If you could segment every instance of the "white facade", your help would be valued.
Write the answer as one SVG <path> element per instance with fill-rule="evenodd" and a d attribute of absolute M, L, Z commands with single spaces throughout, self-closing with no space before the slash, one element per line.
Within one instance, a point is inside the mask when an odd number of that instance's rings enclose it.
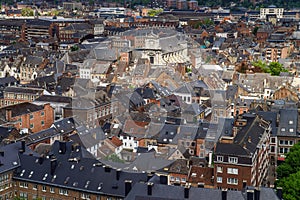
<path fill-rule="evenodd" d="M 276 15 L 276 17 L 280 19 L 280 18 L 284 18 L 283 17 L 284 8 L 276 8 L 270 7 L 272 8 L 261 8 L 260 11 L 260 18 L 262 19 L 266 19 L 266 16 L 269 15 Z"/>
<path fill-rule="evenodd" d="M 133 152 L 136 152 L 136 150 L 139 144 L 138 141 L 135 140 L 133 136 L 127 136 L 129 135 L 125 136 L 121 135 L 120 138 L 120 139 L 123 143 L 123 149 L 126 149 L 133 150 Z"/>

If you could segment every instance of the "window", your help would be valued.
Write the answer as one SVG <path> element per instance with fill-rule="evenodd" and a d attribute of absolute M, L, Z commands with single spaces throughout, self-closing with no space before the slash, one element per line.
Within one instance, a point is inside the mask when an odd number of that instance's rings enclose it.
<path fill-rule="evenodd" d="M 42 200 L 46 200 L 46 197 L 44 196 L 42 196 Z"/>
<path fill-rule="evenodd" d="M 20 182 L 19 185 L 21 188 L 28 188 L 28 183 L 24 182 Z"/>
<path fill-rule="evenodd" d="M 227 178 L 227 184 L 232 184 L 237 185 L 238 183 L 238 179 L 236 178 Z"/>
<path fill-rule="evenodd" d="M 229 157 L 228 162 L 231 163 L 238 163 L 238 158 L 234 157 Z"/>
<path fill-rule="evenodd" d="M 46 186 L 43 185 L 42 187 L 42 191 L 45 192 L 46 192 Z"/>
<path fill-rule="evenodd" d="M 291 121 L 290 119 L 289 124 L 292 125 L 293 123 L 292 119 Z"/>
<path fill-rule="evenodd" d="M 289 141 L 289 145 L 292 146 L 294 145 L 294 141 Z"/>
<path fill-rule="evenodd" d="M 186 178 L 181 178 L 181 182 L 186 182 Z"/>
<path fill-rule="evenodd" d="M 285 128 L 281 128 L 281 130 L 283 133 L 286 129 Z"/>
<path fill-rule="evenodd" d="M 45 113 L 43 112 L 45 111 L 41 111 L 41 116 L 44 116 Z"/>
<path fill-rule="evenodd" d="M 293 133 L 294 131 L 293 127 L 292 129 L 291 127 L 289 130 L 290 133 Z"/>
<path fill-rule="evenodd" d="M 41 122 L 42 127 L 43 125 L 44 127 L 44 123 L 45 124 L 43 120 Z"/>
<path fill-rule="evenodd" d="M 30 129 L 31 129 L 35 126 L 33 124 L 30 124 Z"/>
<path fill-rule="evenodd" d="M 64 195 L 68 196 L 66 195 L 68 195 L 68 190 L 64 189 L 59 189 L 59 194 Z"/>
<path fill-rule="evenodd" d="M 172 175 L 170 178 L 171 181 L 174 181 L 174 177 Z"/>
<path fill-rule="evenodd" d="M 178 177 L 176 177 L 175 180 L 176 182 L 180 182 L 180 178 Z"/>
<path fill-rule="evenodd" d="M 285 143 L 283 142 L 285 141 L 281 140 L 279 141 L 280 145 L 283 145 Z"/>
<path fill-rule="evenodd" d="M 217 170 L 217 172 L 220 173 L 224 172 L 223 171 L 223 167 L 219 167 L 218 165 Z"/>
<path fill-rule="evenodd" d="M 90 199 L 90 194 L 84 193 L 81 194 L 81 199 Z"/>
<path fill-rule="evenodd" d="M 236 168 L 227 168 L 227 173 L 230 174 L 238 174 L 238 169 Z"/>
<path fill-rule="evenodd" d="M 276 140 L 273 136 L 271 139 L 271 143 L 275 143 L 276 141 Z"/>
<path fill-rule="evenodd" d="M 217 177 L 217 183 L 222 183 L 222 177 Z"/>
<path fill-rule="evenodd" d="M 35 184 L 33 186 L 33 190 L 37 190 L 38 186 L 39 185 Z"/>
<path fill-rule="evenodd" d="M 27 199 L 28 196 L 27 193 L 23 192 L 20 192 L 20 195 L 21 199 Z"/>
<path fill-rule="evenodd" d="M 223 156 L 217 156 L 217 161 L 222 162 L 223 162 Z"/>
<path fill-rule="evenodd" d="M 50 187 L 50 193 L 55 193 L 55 191 L 53 187 Z"/>
<path fill-rule="evenodd" d="M 30 114 L 30 119 L 33 119 L 33 114 Z"/>

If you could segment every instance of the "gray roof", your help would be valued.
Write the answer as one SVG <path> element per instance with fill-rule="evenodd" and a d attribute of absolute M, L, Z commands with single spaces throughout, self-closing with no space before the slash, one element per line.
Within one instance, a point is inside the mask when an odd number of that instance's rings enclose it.
<path fill-rule="evenodd" d="M 3 155 L 0 156 L 0 164 L 1 162 L 0 169 L 0 173 L 2 174 L 7 171 L 15 169 L 20 166 L 19 152 L 21 149 L 21 142 L 15 142 L 17 143 L 12 143 L 1 147 L 0 150 L 0 151 L 4 152 Z M 25 146 L 25 152 L 22 153 L 27 155 L 29 154 L 33 154 L 36 155 L 35 153 L 31 151 L 28 147 Z"/>
<path fill-rule="evenodd" d="M 52 150 L 48 157 L 43 158 L 32 156 L 21 155 L 20 158 L 21 166 L 14 175 L 14 179 L 24 181 L 63 188 L 95 194 L 111 195 L 117 197 L 125 197 L 125 180 L 132 180 L 132 187 L 136 183 L 142 181 L 147 181 L 147 173 L 132 173 L 121 171 L 119 174 L 119 178 L 117 178 L 117 170 L 113 169 L 107 166 L 105 168 L 102 163 L 90 156 L 87 151 L 79 146 L 75 146 L 70 142 L 60 142 L 56 141 L 52 146 Z M 54 155 L 57 159 L 55 167 L 51 170 L 50 164 Z"/>
<path fill-rule="evenodd" d="M 283 109 L 279 111 L 280 117 L 278 131 L 277 135 L 284 136 L 294 136 L 298 135 L 297 131 L 298 117 L 298 111 L 295 109 Z"/>

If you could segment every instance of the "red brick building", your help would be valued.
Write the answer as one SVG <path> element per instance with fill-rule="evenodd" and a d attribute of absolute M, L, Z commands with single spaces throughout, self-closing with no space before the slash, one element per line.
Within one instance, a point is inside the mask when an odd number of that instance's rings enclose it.
<path fill-rule="evenodd" d="M 224 189 L 241 190 L 246 186 L 244 185 L 258 187 L 267 185 L 267 173 L 269 169 L 270 162 L 269 161 L 269 144 L 271 128 L 270 123 L 255 115 L 251 114 L 244 114 L 238 118 L 235 123 L 235 127 L 237 127 L 237 134 L 234 130 L 232 138 L 226 137 L 226 141 L 221 139 L 216 145 L 215 149 L 214 168 L 214 179 L 215 187 Z"/>
<path fill-rule="evenodd" d="M 51 126 L 54 121 L 54 109 L 49 105 L 51 104 L 40 105 L 40 106 L 26 102 L 22 103 L 5 107 L 1 109 L 0 108 L 1 117 L 0 121 L 1 125 L 6 126 L 12 126 L 19 130 L 27 132 L 31 132 L 35 133 L 48 128 Z"/>

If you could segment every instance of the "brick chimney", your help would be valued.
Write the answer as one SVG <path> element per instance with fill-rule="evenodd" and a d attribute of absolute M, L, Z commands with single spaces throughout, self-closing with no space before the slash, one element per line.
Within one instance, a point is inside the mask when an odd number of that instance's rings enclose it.
<path fill-rule="evenodd" d="M 6 121 L 9 121 L 7 122 L 11 121 L 12 117 L 12 110 L 9 108 L 7 108 L 6 110 L 6 114 L 5 118 L 6 116 Z"/>

